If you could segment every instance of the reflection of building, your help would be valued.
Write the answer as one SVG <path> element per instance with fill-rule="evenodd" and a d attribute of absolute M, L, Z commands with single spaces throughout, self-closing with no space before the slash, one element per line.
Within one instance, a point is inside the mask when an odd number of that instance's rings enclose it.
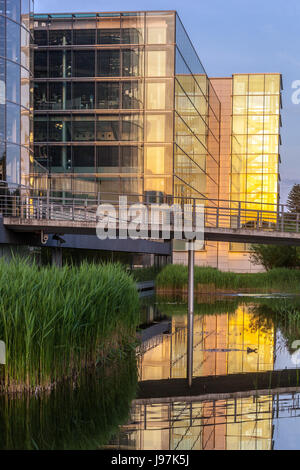
<path fill-rule="evenodd" d="M 72 193 L 101 192 L 103 199 L 107 193 L 144 194 L 150 202 L 163 202 L 165 195 L 217 197 L 218 189 L 220 103 L 180 20 L 175 12 L 132 12 L 124 13 L 70 14 L 66 15 L 54 14 L 35 15 L 35 106 L 35 157 L 51 174 L 49 182 L 51 189 Z"/>
<path fill-rule="evenodd" d="M 29 162 L 32 157 L 31 152 L 32 139 L 30 89 L 30 31 L 30 14 L 33 10 L 33 0 L 1 0 L 0 5 L 0 179 L 13 183 L 28 183 L 27 178 L 29 171 Z"/>
<path fill-rule="evenodd" d="M 272 448 L 273 430 L 272 426 L 273 408 L 273 400 L 271 396 L 235 398 L 223 400 L 208 401 L 178 402 L 163 404 L 134 405 L 130 423 L 121 430 L 119 443 L 126 444 L 130 448 L 168 450 L 232 449 L 267 450 Z M 193 372 L 194 376 L 208 376 L 274 370 L 274 329 L 256 323 L 255 318 L 248 307 L 241 305 L 233 314 L 195 315 L 194 334 L 194 357 Z M 172 316 L 172 335 L 162 335 L 161 340 L 148 349 L 140 360 L 140 380 L 157 380 L 171 378 L 186 378 L 187 343 L 186 316 Z M 258 352 L 249 353 L 247 347 Z"/>
<path fill-rule="evenodd" d="M 267 329 L 256 325 L 248 306 L 241 305 L 234 314 L 195 315 L 194 326 L 194 359 L 193 372 L 194 376 L 207 376 L 273 370 L 274 366 L 274 328 Z M 157 346 L 149 349 L 142 358 L 140 374 L 141 380 L 154 380 L 172 378 L 186 378 L 187 344 L 186 316 L 172 316 L 172 334 L 163 336 Z M 248 354 L 247 347 L 258 352 Z"/>
<path fill-rule="evenodd" d="M 230 78 L 211 78 L 211 82 L 221 102 L 220 165 L 219 199 L 226 200 L 238 201 L 230 206 L 237 209 L 241 200 L 240 208 L 276 211 L 279 200 L 279 169 L 280 157 L 279 153 L 281 121 L 280 117 L 282 84 L 280 74 L 235 74 Z M 249 259 L 248 248 L 243 244 L 221 242 L 217 243 L 207 242 L 204 251 L 196 253 L 196 264 L 213 266 L 226 271 L 254 271 L 261 268 L 251 265 Z M 174 262 L 187 262 L 186 253 L 180 252 L 174 255 Z M 235 227 L 236 221 L 232 213 L 231 225 Z M 228 207 L 225 202 L 220 201 L 220 207 Z"/>

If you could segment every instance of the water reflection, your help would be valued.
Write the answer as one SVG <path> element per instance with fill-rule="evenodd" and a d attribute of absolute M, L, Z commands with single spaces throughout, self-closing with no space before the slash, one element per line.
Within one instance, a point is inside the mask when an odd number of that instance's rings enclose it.
<path fill-rule="evenodd" d="M 59 385 L 56 390 L 36 396 L 9 397 L 5 395 L 0 395 L 0 450 L 6 450 L 19 449 L 23 450 L 46 449 L 97 449 L 106 444 L 117 431 L 119 426 L 129 419 L 130 403 L 135 396 L 137 384 L 136 361 L 134 356 L 127 356 L 108 367 L 104 367 L 82 374 L 82 376 Z"/>
<path fill-rule="evenodd" d="M 177 402 L 165 404 L 135 404 L 132 409 L 132 421 L 124 427 L 113 443 L 116 448 L 120 446 L 131 449 L 144 450 L 149 449 L 170 450 L 267 450 L 285 448 L 300 449 L 299 432 L 296 426 L 296 419 L 300 417 L 300 394 L 292 395 L 266 395 L 210 401 Z"/>
<path fill-rule="evenodd" d="M 211 400 L 188 396 L 184 400 L 174 397 L 163 399 L 151 399 L 135 400 L 132 405 L 131 419 L 110 444 L 115 448 L 173 450 L 231 449 L 268 450 L 274 448 L 300 448 L 300 432 L 297 427 L 297 420 L 300 416 L 300 397 L 296 388 L 293 394 L 278 394 L 276 390 L 266 394 L 253 396 L 250 391 Z M 298 335 L 298 323 L 293 320 L 287 321 L 287 313 L 291 307 L 280 300 L 276 300 L 277 304 L 275 309 L 273 299 L 256 299 L 250 298 L 196 306 L 194 329 L 194 352 L 193 373 L 194 377 L 207 377 L 262 372 L 295 367 L 292 357 L 291 341 Z M 167 379 L 186 378 L 187 356 L 187 324 L 186 305 L 172 302 L 164 303 L 160 302 L 155 305 L 158 311 L 151 316 L 164 316 L 162 332 L 151 326 L 142 337 L 143 341 L 139 369 L 139 378 L 141 382 Z"/>
<path fill-rule="evenodd" d="M 196 315 L 194 322 L 194 350 L 193 373 L 194 377 L 230 374 L 273 370 L 276 357 L 275 349 L 276 335 L 274 324 L 267 326 L 254 323 L 255 315 L 252 311 L 253 305 L 242 304 L 232 313 L 227 313 L 204 315 Z M 140 380 L 151 380 L 175 378 L 185 378 L 187 363 L 187 315 L 175 315 L 170 320 L 170 333 L 153 336 L 152 342 L 148 340 L 143 346 L 143 352 L 140 367 Z"/>

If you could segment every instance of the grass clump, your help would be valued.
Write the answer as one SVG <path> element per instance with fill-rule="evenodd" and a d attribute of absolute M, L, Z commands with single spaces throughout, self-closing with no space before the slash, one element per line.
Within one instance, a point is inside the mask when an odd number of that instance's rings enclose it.
<path fill-rule="evenodd" d="M 253 289 L 263 292 L 269 289 L 276 289 L 279 291 L 294 292 L 299 290 L 300 286 L 300 270 L 294 270 L 283 268 L 278 268 L 262 273 L 248 273 L 244 274 L 229 272 L 222 272 L 215 268 L 195 266 L 195 271 L 194 276 L 196 288 L 198 284 L 203 285 L 214 285 L 216 289 L 232 290 Z M 188 270 L 186 266 L 180 265 L 167 265 L 158 275 L 156 279 L 156 287 L 161 288 L 175 289 L 187 287 L 188 282 Z"/>
<path fill-rule="evenodd" d="M 139 316 L 139 300 L 134 280 L 128 275 L 120 265 L 96 265 L 84 263 L 79 267 L 66 266 L 62 268 L 50 267 L 42 268 L 16 259 L 8 263 L 0 259 L 0 339 L 6 343 L 6 365 L 2 367 L 2 389 L 13 392 L 44 389 L 52 386 L 62 379 L 78 373 L 82 368 L 96 365 L 100 358 L 112 350 L 120 348 L 134 338 Z"/>

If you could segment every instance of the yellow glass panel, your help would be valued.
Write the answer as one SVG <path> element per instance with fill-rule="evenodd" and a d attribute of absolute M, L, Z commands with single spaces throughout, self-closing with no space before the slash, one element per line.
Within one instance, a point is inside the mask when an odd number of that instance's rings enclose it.
<path fill-rule="evenodd" d="M 247 96 L 234 96 L 233 99 L 233 115 L 238 114 L 247 114 Z"/>
<path fill-rule="evenodd" d="M 249 135 L 248 138 L 248 153 L 251 154 L 259 154 L 263 153 L 263 135 Z"/>
<path fill-rule="evenodd" d="M 280 87 L 281 89 L 280 82 L 280 76 L 278 75 L 266 75 L 265 78 L 265 94 L 280 94 Z"/>
<path fill-rule="evenodd" d="M 247 160 L 247 172 L 250 173 L 262 173 L 263 169 L 263 156 L 261 155 L 248 155 Z"/>
<path fill-rule="evenodd" d="M 234 135 L 232 138 L 232 154 L 236 154 L 240 155 L 241 154 L 245 154 L 247 151 L 247 136 L 245 135 Z"/>
<path fill-rule="evenodd" d="M 269 193 L 270 192 L 275 192 L 277 191 L 278 179 L 278 175 L 276 174 L 264 174 L 263 177 L 263 192 Z"/>
<path fill-rule="evenodd" d="M 150 178 L 146 177 L 144 181 L 144 187 L 145 191 L 150 191 L 161 192 L 167 194 L 171 194 L 172 190 L 172 179 L 170 178 L 159 178 L 161 177 L 155 178 Z"/>
<path fill-rule="evenodd" d="M 247 116 L 233 116 L 232 130 L 233 134 L 246 134 L 247 132 Z"/>
<path fill-rule="evenodd" d="M 269 154 L 277 154 L 279 150 L 279 139 L 278 135 L 264 135 L 264 153 Z"/>
<path fill-rule="evenodd" d="M 232 173 L 245 173 L 246 171 L 246 164 L 247 160 L 246 155 L 233 155 L 232 158 Z"/>
<path fill-rule="evenodd" d="M 248 75 L 234 75 L 233 80 L 233 94 L 236 95 L 244 95 L 248 93 Z"/>
<path fill-rule="evenodd" d="M 267 114 L 279 114 L 280 108 L 280 96 L 278 95 L 265 95 L 265 102 L 264 107 L 266 115 Z"/>
<path fill-rule="evenodd" d="M 170 76 L 173 74 L 170 59 L 168 62 L 168 54 L 167 50 L 148 50 L 146 53 L 147 75 L 149 77 L 159 77 Z M 168 52 L 171 53 L 171 50 Z"/>
<path fill-rule="evenodd" d="M 249 78 L 249 94 L 264 94 L 264 75 L 250 75 Z"/>
<path fill-rule="evenodd" d="M 172 140 L 172 127 L 171 116 L 168 114 L 148 114 L 146 117 L 146 142 L 161 142 L 163 143 L 168 141 L 171 142 Z"/>
<path fill-rule="evenodd" d="M 263 161 L 264 161 L 263 165 L 263 169 L 264 173 L 277 173 L 278 171 L 278 167 L 279 163 L 278 159 L 278 155 L 264 155 Z"/>
<path fill-rule="evenodd" d="M 172 175 L 172 156 L 169 148 L 161 146 L 155 147 L 151 147 L 147 146 L 145 149 L 145 174 L 165 175 L 164 174 Z"/>
<path fill-rule="evenodd" d="M 232 186 L 232 191 L 236 193 L 245 193 L 246 191 L 246 174 L 232 174 L 231 178 Z"/>
<path fill-rule="evenodd" d="M 249 100 L 248 109 L 249 114 L 259 114 L 259 115 L 263 114 L 264 110 L 264 96 L 251 95 L 253 96 L 249 96 Z"/>
<path fill-rule="evenodd" d="M 263 185 L 262 175 L 260 174 L 247 174 L 247 193 L 261 193 L 262 191 L 262 183 Z"/>
<path fill-rule="evenodd" d="M 273 115 L 269 115 L 271 116 L 265 116 L 264 119 L 264 133 L 267 134 L 278 134 L 279 130 L 279 116 Z"/>
<path fill-rule="evenodd" d="M 262 116 L 258 116 L 254 115 L 252 116 L 248 116 L 248 134 L 263 134 L 264 122 L 264 118 L 262 114 Z"/>
<path fill-rule="evenodd" d="M 155 82 L 153 83 L 147 83 L 146 87 L 147 91 L 147 109 L 165 109 L 166 101 L 166 83 L 162 82 Z"/>

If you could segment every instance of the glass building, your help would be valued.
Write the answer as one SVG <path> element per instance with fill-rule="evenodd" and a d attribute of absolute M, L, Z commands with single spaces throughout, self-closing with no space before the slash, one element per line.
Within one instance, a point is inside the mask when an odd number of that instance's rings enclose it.
<path fill-rule="evenodd" d="M 274 210 L 279 201 L 279 167 L 280 159 L 279 150 L 281 122 L 280 118 L 281 100 L 281 74 L 234 74 L 233 79 L 232 128 L 231 161 L 231 199 L 256 204 L 249 204 L 245 207 L 256 209 Z"/>
<path fill-rule="evenodd" d="M 0 180 L 10 183 L 27 184 L 30 170 L 30 163 L 33 159 L 32 147 L 33 143 L 32 124 L 32 106 L 30 98 L 30 45 L 31 41 L 30 28 L 30 14 L 33 10 L 33 0 L 0 0 Z"/>
<path fill-rule="evenodd" d="M 218 198 L 220 103 L 191 42 L 176 12 L 162 12 L 101 13 L 87 14 L 39 14 L 34 16 L 34 39 L 35 43 L 34 66 L 34 121 L 35 159 L 48 173 L 47 184 L 50 189 L 63 194 L 86 193 L 114 194 L 121 193 L 131 195 L 133 200 L 140 194 L 146 195 L 150 201 L 161 202 L 166 195 Z M 44 185 L 38 174 L 33 175 L 36 186 Z"/>

